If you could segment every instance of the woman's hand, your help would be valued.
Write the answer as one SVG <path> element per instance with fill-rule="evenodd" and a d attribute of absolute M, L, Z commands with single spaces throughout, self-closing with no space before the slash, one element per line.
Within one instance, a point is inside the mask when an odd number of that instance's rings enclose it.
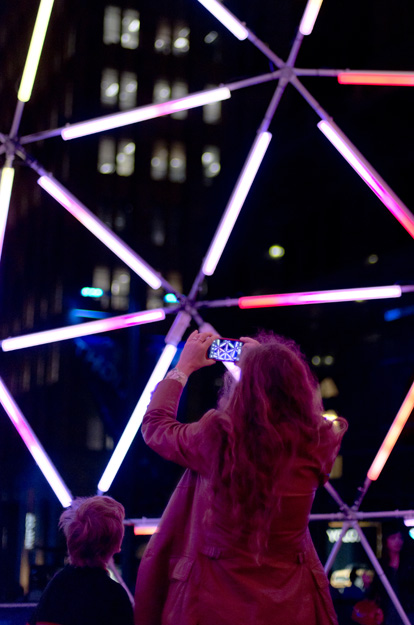
<path fill-rule="evenodd" d="M 190 334 L 185 344 L 177 365 L 177 369 L 178 369 L 188 376 L 195 371 L 203 367 L 213 365 L 216 361 L 207 357 L 208 350 L 214 339 L 219 338 L 219 336 L 209 332 L 199 332 L 196 330 Z"/>
<path fill-rule="evenodd" d="M 249 349 L 249 350 L 256 347 L 260 345 L 260 344 L 257 340 L 250 337 L 240 337 L 240 341 L 244 342 L 243 349 L 245 351 Z"/>

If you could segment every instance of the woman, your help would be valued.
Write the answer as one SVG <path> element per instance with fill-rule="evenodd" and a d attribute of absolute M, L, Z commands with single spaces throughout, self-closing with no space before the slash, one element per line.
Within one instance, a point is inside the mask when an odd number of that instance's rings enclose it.
<path fill-rule="evenodd" d="M 87 498 L 77 498 L 61 515 L 59 525 L 66 537 L 69 559 L 69 563 L 48 584 L 30 621 L 30 625 L 133 625 L 133 609 L 126 590 L 118 583 L 109 577 L 106 568 L 113 555 L 120 551 L 124 533 L 124 507 L 109 496 L 94 496 Z"/>
<path fill-rule="evenodd" d="M 341 418 L 334 424 L 324 420 L 316 383 L 295 342 L 273 335 L 261 336 L 257 340 L 242 336 L 241 379 L 237 384 L 229 375 L 217 409 L 209 411 L 197 423 L 181 424 L 176 421 L 179 398 L 188 376 L 199 368 L 214 364 L 207 356 L 207 351 L 215 337 L 212 333 L 195 331 L 188 338 L 177 365 L 156 388 L 143 421 L 142 432 L 146 443 L 162 456 L 187 468 L 166 509 L 157 532 L 151 539 L 139 568 L 135 598 L 135 624 L 140 625 L 266 625 L 274 622 L 289 625 L 331 625 L 337 622 L 328 588 L 328 581 L 314 549 L 308 530 L 308 519 L 316 488 L 327 480 L 347 424 Z"/>

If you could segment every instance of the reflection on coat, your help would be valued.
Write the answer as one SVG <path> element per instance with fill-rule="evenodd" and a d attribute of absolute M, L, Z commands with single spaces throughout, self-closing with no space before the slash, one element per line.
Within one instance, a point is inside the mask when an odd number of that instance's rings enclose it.
<path fill-rule="evenodd" d="M 337 621 L 329 592 L 327 578 L 313 546 L 308 529 L 308 519 L 316 488 L 327 480 L 347 424 L 340 419 L 337 428 L 326 422 L 321 423 L 319 443 L 305 443 L 301 447 L 287 479 L 280 485 L 281 505 L 272 522 L 267 550 L 259 565 L 247 545 L 247 533 L 234 526 L 224 490 L 211 497 L 211 464 L 221 445 L 217 410 L 208 411 L 197 423 L 183 424 L 175 421 L 182 389 L 181 383 L 167 378 L 158 385 L 143 421 L 142 432 L 146 443 L 163 457 L 187 468 L 165 510 L 158 530 L 151 539 L 139 567 L 135 596 L 135 625 L 269 625 L 276 622 L 285 625 L 334 625 Z M 213 514 L 206 514 L 212 506 Z"/>

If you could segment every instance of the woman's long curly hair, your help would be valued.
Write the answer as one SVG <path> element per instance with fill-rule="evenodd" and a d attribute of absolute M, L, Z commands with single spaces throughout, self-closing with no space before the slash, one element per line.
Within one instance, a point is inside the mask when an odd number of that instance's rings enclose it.
<path fill-rule="evenodd" d="M 224 386 L 217 409 L 224 415 L 220 422 L 223 432 L 223 442 L 213 480 L 213 488 L 216 493 L 222 484 L 226 487 L 236 526 L 250 528 L 250 547 L 258 558 L 266 548 L 272 516 L 280 503 L 280 486 L 283 478 L 288 472 L 297 451 L 298 443 L 305 438 L 317 441 L 321 422 L 322 405 L 315 378 L 295 342 L 274 334 L 263 333 L 256 337 L 260 345 L 245 349 L 240 362 L 241 378 L 238 383 L 226 373 Z"/>

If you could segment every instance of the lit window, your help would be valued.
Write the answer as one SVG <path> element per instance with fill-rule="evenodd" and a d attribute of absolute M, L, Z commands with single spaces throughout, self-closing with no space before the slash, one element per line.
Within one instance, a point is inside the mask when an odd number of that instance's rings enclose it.
<path fill-rule="evenodd" d="M 103 71 L 101 83 L 101 103 L 107 105 L 115 106 L 118 101 L 119 86 L 118 77 L 118 72 L 113 69 L 106 68 Z"/>
<path fill-rule="evenodd" d="M 121 176 L 128 176 L 132 175 L 134 171 L 135 159 L 135 143 L 129 140 L 123 140 L 119 142 L 117 155 L 116 158 L 116 173 Z"/>
<path fill-rule="evenodd" d="M 173 46 L 172 50 L 174 55 L 179 56 L 188 53 L 190 48 L 189 39 L 190 30 L 186 24 L 181 22 L 175 25 L 174 29 L 173 38 Z"/>
<path fill-rule="evenodd" d="M 119 97 L 119 105 L 122 110 L 128 109 L 132 108 L 136 106 L 137 92 L 137 77 L 135 73 L 126 71 L 121 74 Z"/>
<path fill-rule="evenodd" d="M 108 267 L 102 266 L 95 266 L 93 273 L 93 277 L 92 284 L 94 288 L 100 288 L 106 294 L 110 292 L 110 272 Z M 102 308 L 108 308 L 109 303 L 109 299 L 108 295 L 105 295 L 100 298 L 100 304 Z"/>
<path fill-rule="evenodd" d="M 204 177 L 208 179 L 217 176 L 221 169 L 220 162 L 220 153 L 219 149 L 215 146 L 210 145 L 205 147 L 205 150 L 202 155 L 202 161 L 203 171 Z"/>
<path fill-rule="evenodd" d="M 218 37 L 218 33 L 215 31 L 211 31 L 204 37 L 204 41 L 206 44 L 210 44 L 214 42 L 217 38 Z"/>
<path fill-rule="evenodd" d="M 186 178 L 186 157 L 183 144 L 179 142 L 173 142 L 171 146 L 170 154 L 169 167 L 169 180 L 172 182 L 184 182 Z"/>
<path fill-rule="evenodd" d="M 171 27 L 165 20 L 161 20 L 158 25 L 155 38 L 154 47 L 155 51 L 159 53 L 168 54 L 171 52 Z"/>
<path fill-rule="evenodd" d="M 168 80 L 160 79 L 155 82 L 154 86 L 153 95 L 153 99 L 154 103 L 159 103 L 164 102 L 170 99 L 171 95 L 171 90 Z"/>
<path fill-rule="evenodd" d="M 99 142 L 98 155 L 98 171 L 103 174 L 111 174 L 115 172 L 115 143 L 114 139 L 110 138 L 101 138 Z"/>
<path fill-rule="evenodd" d="M 221 113 L 222 109 L 221 106 L 221 102 L 214 102 L 203 106 L 203 121 L 208 124 L 218 124 L 221 120 Z M 206 89 L 211 89 L 217 87 L 214 85 L 206 85 Z"/>
<path fill-rule="evenodd" d="M 129 49 L 136 49 L 139 44 L 140 20 L 140 16 L 138 11 L 130 9 L 124 11 L 122 22 L 121 47 Z"/>
<path fill-rule="evenodd" d="M 151 162 L 151 178 L 154 180 L 161 180 L 166 178 L 168 169 L 168 151 L 166 143 L 161 141 L 157 141 L 154 146 Z"/>
<path fill-rule="evenodd" d="M 182 98 L 188 95 L 188 86 L 186 82 L 182 81 L 175 81 L 172 86 L 172 91 L 171 95 L 173 100 Z M 171 117 L 175 119 L 186 119 L 188 115 L 188 111 L 184 110 L 172 114 Z"/>
<path fill-rule="evenodd" d="M 127 310 L 129 306 L 130 280 L 130 275 L 128 270 L 124 269 L 114 269 L 111 287 L 111 305 L 114 310 Z"/>
<path fill-rule="evenodd" d="M 103 40 L 104 44 L 118 44 L 120 40 L 121 16 L 121 11 L 119 7 L 111 6 L 107 6 L 104 13 L 103 36 Z"/>

